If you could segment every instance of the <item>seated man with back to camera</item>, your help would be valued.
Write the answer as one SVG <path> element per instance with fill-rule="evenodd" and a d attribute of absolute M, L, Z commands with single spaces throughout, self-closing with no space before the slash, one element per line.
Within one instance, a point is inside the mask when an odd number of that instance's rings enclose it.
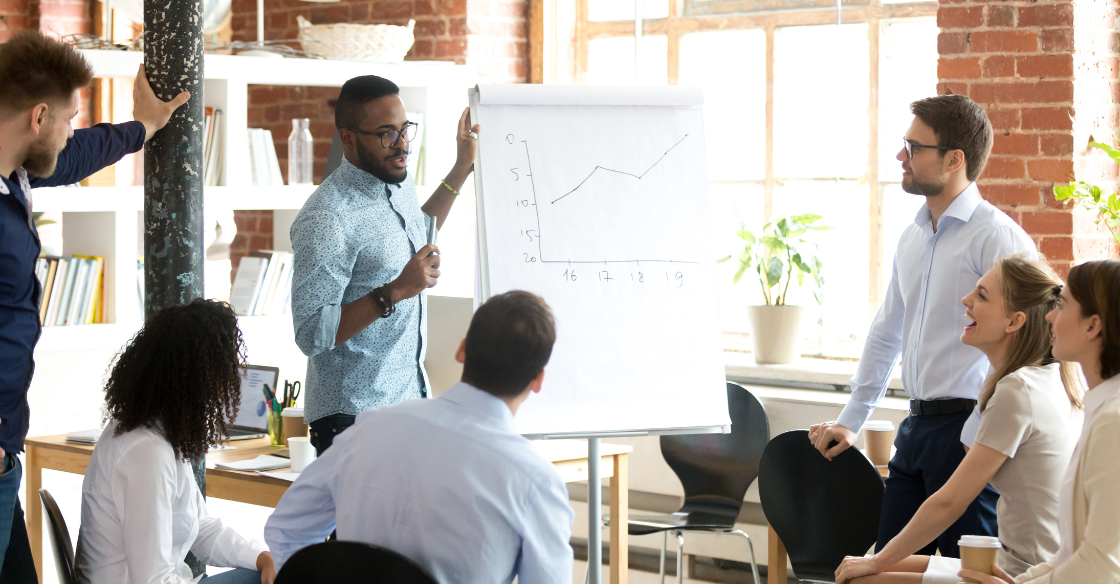
<path fill-rule="evenodd" d="M 571 583 L 573 555 L 569 542 L 573 515 L 565 486 L 555 468 L 535 451 L 531 443 L 515 431 L 513 418 L 520 404 L 533 393 L 539 393 L 555 339 L 555 325 L 549 308 L 539 296 L 515 290 L 492 298 L 478 309 L 455 356 L 464 366 L 462 380 L 435 400 L 415 400 L 361 413 L 352 429 L 336 437 L 333 446 L 307 468 L 284 495 L 265 527 L 265 537 L 279 567 L 301 548 L 323 541 L 337 525 L 338 540 L 365 542 L 393 550 L 416 562 L 438 581 L 450 583 L 512 582 L 516 576 L 520 584 Z"/>

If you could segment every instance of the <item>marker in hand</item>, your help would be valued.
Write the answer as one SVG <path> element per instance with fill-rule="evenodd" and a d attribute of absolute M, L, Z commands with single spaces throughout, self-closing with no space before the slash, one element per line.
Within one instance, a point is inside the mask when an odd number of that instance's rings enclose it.
<path fill-rule="evenodd" d="M 429 245 L 435 245 L 437 235 L 436 218 L 433 217 L 430 223 L 428 234 L 427 243 Z M 434 252 L 430 252 L 427 257 L 430 257 L 436 253 Z"/>

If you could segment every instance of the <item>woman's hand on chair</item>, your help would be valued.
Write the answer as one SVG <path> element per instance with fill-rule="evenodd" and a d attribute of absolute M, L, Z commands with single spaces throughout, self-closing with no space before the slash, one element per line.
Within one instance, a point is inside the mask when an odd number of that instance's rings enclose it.
<path fill-rule="evenodd" d="M 276 577 L 276 572 L 274 563 L 270 552 L 266 551 L 257 556 L 256 567 L 261 574 L 261 584 L 273 584 Z"/>
<path fill-rule="evenodd" d="M 965 569 L 961 570 L 957 575 L 962 578 L 966 577 L 983 584 L 1016 584 L 1016 581 L 1005 571 L 997 565 L 993 564 L 993 575 L 987 575 L 975 570 Z"/>
<path fill-rule="evenodd" d="M 836 578 L 836 584 L 845 584 L 851 580 L 856 578 L 878 574 L 883 571 L 878 564 L 878 557 L 874 556 L 847 556 L 835 572 Z"/>

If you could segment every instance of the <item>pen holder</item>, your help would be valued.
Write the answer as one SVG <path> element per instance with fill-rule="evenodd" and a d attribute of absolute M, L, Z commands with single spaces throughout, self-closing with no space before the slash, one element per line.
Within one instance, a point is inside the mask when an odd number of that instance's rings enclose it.
<path fill-rule="evenodd" d="M 283 423 L 281 415 L 274 410 L 270 409 L 267 413 L 267 431 L 271 446 L 284 446 Z"/>

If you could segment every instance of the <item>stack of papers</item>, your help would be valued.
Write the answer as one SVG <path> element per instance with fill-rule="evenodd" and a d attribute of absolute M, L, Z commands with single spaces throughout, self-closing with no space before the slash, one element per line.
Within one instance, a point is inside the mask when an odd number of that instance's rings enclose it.
<path fill-rule="evenodd" d="M 102 431 L 98 429 L 93 429 L 68 433 L 65 440 L 68 442 L 83 444 L 96 444 L 101 436 Z"/>
<path fill-rule="evenodd" d="M 301 475 L 299 473 L 288 470 L 289 471 L 260 472 L 259 474 L 290 482 L 294 482 Z"/>
<path fill-rule="evenodd" d="M 255 458 L 226 463 L 216 463 L 215 467 L 219 469 L 247 471 L 259 471 L 274 470 L 282 468 L 290 467 L 290 460 L 268 455 L 260 455 Z"/>

